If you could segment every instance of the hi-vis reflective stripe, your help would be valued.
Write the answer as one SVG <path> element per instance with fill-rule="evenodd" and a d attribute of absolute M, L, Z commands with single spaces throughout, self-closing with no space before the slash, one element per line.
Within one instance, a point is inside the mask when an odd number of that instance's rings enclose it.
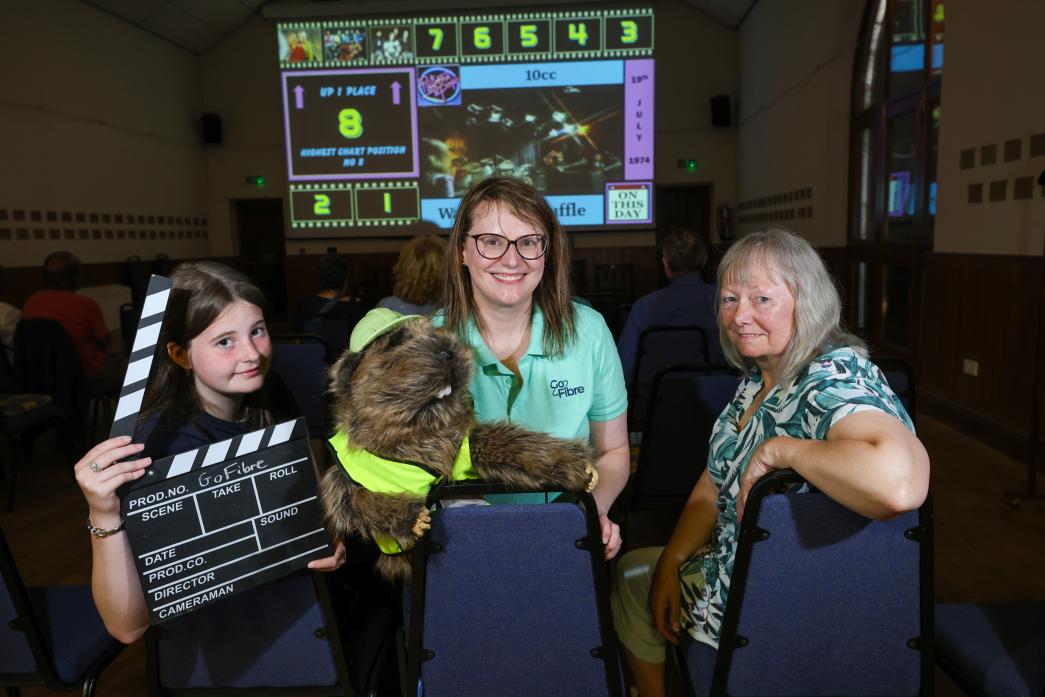
<path fill-rule="evenodd" d="M 137 421 L 153 361 L 163 319 L 171 288 L 171 282 L 169 278 L 153 275 L 150 280 L 123 382 L 109 438 L 126 435 L 132 435 Z"/>
<path fill-rule="evenodd" d="M 303 418 L 297 418 L 222 441 L 157 460 L 146 470 L 146 476 L 139 478 L 125 491 L 131 491 L 142 486 L 153 485 L 163 480 L 175 477 L 220 463 L 234 460 L 258 451 L 296 439 L 303 438 L 307 435 L 307 427 Z M 121 489 L 121 496 L 126 494 Z"/>

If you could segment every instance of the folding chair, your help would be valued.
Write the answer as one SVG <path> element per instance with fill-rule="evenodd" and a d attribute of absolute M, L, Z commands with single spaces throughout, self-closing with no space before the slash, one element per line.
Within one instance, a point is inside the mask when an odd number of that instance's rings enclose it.
<path fill-rule="evenodd" d="M 782 486 L 791 489 L 806 482 L 790 469 L 769 474 L 754 486 L 746 504 L 710 691 L 710 695 L 796 697 L 824 696 L 929 697 L 933 694 L 932 514 L 929 500 L 921 508 L 887 521 L 873 521 L 849 510 L 819 492 L 775 494 Z M 693 663 L 700 659 L 699 647 L 690 646 L 686 656 L 694 679 Z"/>
<path fill-rule="evenodd" d="M 286 578 L 248 590 L 149 629 L 146 634 L 146 664 L 148 689 L 151 697 L 197 695 L 211 697 L 222 695 L 249 697 L 287 695 L 352 695 L 347 668 L 344 662 L 340 634 L 322 573 L 301 572 Z"/>
<path fill-rule="evenodd" d="M 548 504 L 441 507 L 443 500 L 508 492 L 504 485 L 468 484 L 436 488 L 428 501 L 437 506 L 432 515 L 432 527 L 413 549 L 408 628 L 401 662 L 403 694 L 407 697 L 533 696 L 551 697 L 621 695 L 621 683 L 616 640 L 609 611 L 608 584 L 597 512 L 592 496 L 562 497 Z"/>
<path fill-rule="evenodd" d="M 642 431 L 653 381 L 658 372 L 671 366 L 705 364 L 709 363 L 707 334 L 703 328 L 695 326 L 655 326 L 645 330 L 640 334 L 633 373 L 632 383 L 629 387 L 629 431 Z"/>
<path fill-rule="evenodd" d="M 290 389 L 307 422 L 311 437 L 326 437 L 329 427 L 329 413 L 327 395 L 327 373 L 332 357 L 330 349 L 321 337 L 309 334 L 273 336 L 274 349 L 271 367 Z"/>
<path fill-rule="evenodd" d="M 1036 697 L 1045 693 L 1045 601 L 1000 603 L 956 603 L 938 604 L 935 609 L 936 661 L 943 669 L 968 695 L 975 697 Z"/>
<path fill-rule="evenodd" d="M 654 379 L 646 416 L 636 471 L 629 485 L 624 536 L 628 549 L 665 544 L 689 495 L 706 466 L 710 436 L 713 426 L 725 407 L 734 398 L 739 381 L 737 376 L 727 373 L 725 366 L 679 366 L 661 370 Z"/>
<path fill-rule="evenodd" d="M 313 334 L 321 337 L 335 355 L 339 355 L 348 348 L 349 340 L 354 324 L 343 317 L 335 315 L 319 315 L 306 320 L 302 327 L 305 333 Z"/>
<path fill-rule="evenodd" d="M 120 651 L 123 646 L 108 634 L 96 609 L 88 586 L 64 586 L 24 587 L 2 530 L 0 530 L 0 653 L 0 687 L 7 687 L 9 696 L 17 697 L 18 687 L 43 684 L 51 691 L 81 691 L 85 697 L 93 695 L 96 683 L 103 670 Z"/>

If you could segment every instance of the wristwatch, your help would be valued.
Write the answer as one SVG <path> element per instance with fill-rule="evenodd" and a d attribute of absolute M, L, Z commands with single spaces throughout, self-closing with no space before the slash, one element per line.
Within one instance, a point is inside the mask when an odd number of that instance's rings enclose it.
<path fill-rule="evenodd" d="M 120 523 L 115 527 L 107 529 L 98 527 L 93 524 L 89 517 L 87 520 L 87 528 L 89 533 L 99 538 L 104 538 L 117 533 L 125 529 L 125 520 L 121 519 Z"/>

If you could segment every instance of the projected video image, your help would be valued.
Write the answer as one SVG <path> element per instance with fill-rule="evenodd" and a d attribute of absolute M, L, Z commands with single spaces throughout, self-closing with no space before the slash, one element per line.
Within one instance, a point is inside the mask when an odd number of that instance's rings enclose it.
<path fill-rule="evenodd" d="M 579 193 L 602 194 L 607 176 L 616 176 L 622 167 L 623 126 L 621 89 L 618 85 L 530 89 L 464 91 L 460 106 L 419 109 L 419 131 L 427 135 L 421 150 L 422 196 L 461 196 L 474 184 L 494 174 L 519 177 L 550 195 Z"/>
<path fill-rule="evenodd" d="M 410 235 L 421 220 L 449 229 L 462 196 L 477 182 L 494 175 L 518 177 L 542 191 L 563 226 L 584 231 L 653 225 L 654 76 L 652 8 L 604 9 L 589 7 L 573 10 L 337 20 L 278 24 L 291 237 L 322 237 Z"/>

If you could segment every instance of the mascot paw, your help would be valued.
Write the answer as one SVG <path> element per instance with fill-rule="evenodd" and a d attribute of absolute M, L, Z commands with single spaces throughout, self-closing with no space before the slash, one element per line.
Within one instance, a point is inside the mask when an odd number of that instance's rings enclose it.
<path fill-rule="evenodd" d="M 590 463 L 586 465 L 585 473 L 590 476 L 590 480 L 585 490 L 585 491 L 589 493 L 595 489 L 598 483 L 599 479 L 598 471 Z"/>
<path fill-rule="evenodd" d="M 422 507 L 417 517 L 416 521 L 411 529 L 412 533 L 417 537 L 423 536 L 425 532 L 431 528 L 431 517 L 427 508 Z"/>

